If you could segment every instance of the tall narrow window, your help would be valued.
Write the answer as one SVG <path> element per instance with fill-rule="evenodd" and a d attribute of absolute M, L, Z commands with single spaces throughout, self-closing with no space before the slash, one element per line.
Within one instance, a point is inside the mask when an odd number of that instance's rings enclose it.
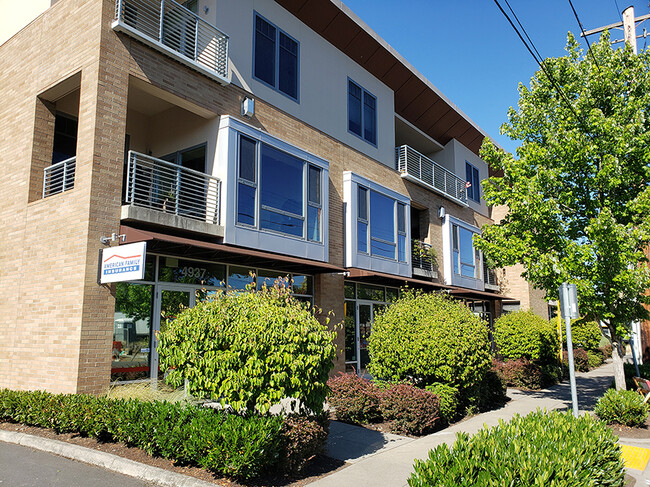
<path fill-rule="evenodd" d="M 473 238 L 474 232 L 454 224 L 452 227 L 452 250 L 453 270 L 455 274 L 459 274 L 463 276 L 480 279 L 480 267 L 481 255 L 479 250 L 473 247 Z"/>
<path fill-rule="evenodd" d="M 478 169 L 468 162 L 466 162 L 466 179 L 467 197 L 472 200 L 476 202 L 480 202 L 480 184 L 479 173 Z"/>
<path fill-rule="evenodd" d="M 375 146 L 377 142 L 377 116 L 376 97 L 351 80 L 348 80 L 348 130 L 352 133 L 362 138 Z"/>
<path fill-rule="evenodd" d="M 358 210 L 357 227 L 358 251 L 364 253 L 368 253 L 368 192 L 365 188 L 359 187 L 358 190 Z"/>
<path fill-rule="evenodd" d="M 375 191 L 370 191 L 370 225 L 371 247 L 371 255 L 385 257 L 391 259 L 395 259 L 396 252 L 395 233 L 395 202 L 394 200 Z"/>
<path fill-rule="evenodd" d="M 255 225 L 256 191 L 257 186 L 256 181 L 256 141 L 244 136 L 239 136 L 239 163 L 238 186 L 237 223 L 248 225 Z"/>
<path fill-rule="evenodd" d="M 253 73 L 254 77 L 291 98 L 297 101 L 298 95 L 299 45 L 297 41 L 258 15 L 255 15 L 255 36 Z"/>
<path fill-rule="evenodd" d="M 322 211 L 321 194 L 321 169 L 309 164 L 308 173 L 308 208 L 307 235 L 308 239 L 317 242 L 321 241 L 321 215 Z"/>
<path fill-rule="evenodd" d="M 397 203 L 397 227 L 398 249 L 398 260 L 404 262 L 406 261 L 406 220 L 405 216 L 406 206 L 402 203 Z"/>

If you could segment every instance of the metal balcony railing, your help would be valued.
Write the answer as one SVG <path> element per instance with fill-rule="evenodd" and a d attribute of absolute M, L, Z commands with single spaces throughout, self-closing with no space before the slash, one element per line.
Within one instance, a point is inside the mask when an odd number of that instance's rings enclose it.
<path fill-rule="evenodd" d="M 73 157 L 44 168 L 43 191 L 43 198 L 69 190 L 73 189 L 75 176 L 76 164 L 76 157 Z"/>
<path fill-rule="evenodd" d="M 466 181 L 458 177 L 452 172 L 408 146 L 404 145 L 396 148 L 396 163 L 397 169 L 405 177 L 413 179 L 418 183 L 443 194 L 464 205 L 467 205 Z"/>
<path fill-rule="evenodd" d="M 484 283 L 488 289 L 498 289 L 498 284 L 495 271 L 487 266 L 487 264 L 484 260 L 483 267 L 483 275 Z"/>
<path fill-rule="evenodd" d="M 201 71 L 224 83 L 228 83 L 228 36 L 189 10 L 173 0 L 116 0 L 116 11 L 113 29 L 124 32 L 194 68 L 202 68 Z"/>
<path fill-rule="evenodd" d="M 218 225 L 220 221 L 219 208 L 221 183 L 218 178 L 159 159 L 129 150 L 126 193 L 125 198 L 126 204 L 155 210 Z"/>
<path fill-rule="evenodd" d="M 433 271 L 434 265 L 434 258 L 431 250 L 433 246 L 419 240 L 412 240 L 412 267 L 415 269 L 421 269 L 425 271 Z"/>

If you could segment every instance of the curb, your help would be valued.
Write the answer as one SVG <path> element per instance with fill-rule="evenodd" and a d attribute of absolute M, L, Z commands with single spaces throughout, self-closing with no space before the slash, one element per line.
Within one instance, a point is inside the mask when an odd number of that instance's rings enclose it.
<path fill-rule="evenodd" d="M 0 430 L 0 441 L 11 443 L 54 454 L 109 470 L 145 481 L 154 482 L 162 486 L 177 487 L 214 487 L 220 485 L 207 482 L 184 475 L 159 468 L 147 465 L 104 452 L 55 440 L 44 438 L 23 433 Z"/>

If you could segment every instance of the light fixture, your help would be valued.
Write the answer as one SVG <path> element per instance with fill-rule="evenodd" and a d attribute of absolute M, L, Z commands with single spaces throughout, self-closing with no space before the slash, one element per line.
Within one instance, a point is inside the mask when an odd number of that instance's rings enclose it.
<path fill-rule="evenodd" d="M 250 118 L 250 117 L 254 116 L 255 112 L 255 103 L 254 99 L 249 98 L 245 98 L 242 102 L 242 107 L 241 114 L 246 117 Z"/>
<path fill-rule="evenodd" d="M 101 236 L 100 238 L 100 242 L 105 245 L 115 241 L 120 240 L 125 243 L 126 237 L 125 233 L 120 235 L 112 232 L 111 236 Z"/>
<path fill-rule="evenodd" d="M 438 216 L 440 219 L 444 219 L 446 212 L 445 207 L 441 205 L 441 206 L 438 207 Z"/>

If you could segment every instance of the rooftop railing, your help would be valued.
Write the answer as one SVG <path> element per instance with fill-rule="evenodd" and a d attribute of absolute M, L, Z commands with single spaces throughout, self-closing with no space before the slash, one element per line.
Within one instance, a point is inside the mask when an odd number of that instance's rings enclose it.
<path fill-rule="evenodd" d="M 52 165 L 44 169 L 43 190 L 43 198 L 67 191 L 68 190 L 73 189 L 75 176 L 76 164 L 76 157 L 72 157 Z"/>
<path fill-rule="evenodd" d="M 129 150 L 126 193 L 125 198 L 126 204 L 155 210 L 213 224 L 219 224 L 220 220 L 219 209 L 221 183 L 218 178 L 147 155 Z"/>
<path fill-rule="evenodd" d="M 124 32 L 168 55 L 206 74 L 223 83 L 228 83 L 228 36 L 180 4 L 172 0 L 116 0 L 116 12 L 113 29 Z"/>
<path fill-rule="evenodd" d="M 405 178 L 410 179 L 419 184 L 434 190 L 462 204 L 467 206 L 466 181 L 458 177 L 452 172 L 408 146 L 404 145 L 396 148 L 396 163 L 397 169 Z"/>

